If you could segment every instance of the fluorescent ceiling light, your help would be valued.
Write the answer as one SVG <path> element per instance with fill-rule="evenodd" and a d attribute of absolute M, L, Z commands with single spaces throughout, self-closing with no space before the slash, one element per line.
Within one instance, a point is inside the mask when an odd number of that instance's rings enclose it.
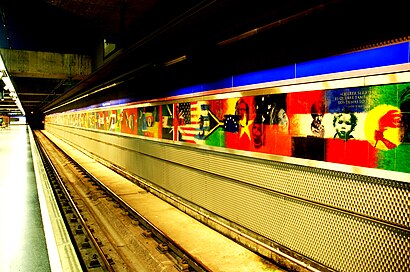
<path fill-rule="evenodd" d="M 4 89 L 9 91 L 11 97 L 16 99 L 12 99 L 15 101 L 16 105 L 23 115 L 25 115 L 25 112 L 21 104 L 14 87 L 9 76 L 7 72 L 7 70 L 2 57 L 0 53 L 0 71 L 1 75 L 0 77 L 1 79 L 4 83 L 5 84 Z"/>

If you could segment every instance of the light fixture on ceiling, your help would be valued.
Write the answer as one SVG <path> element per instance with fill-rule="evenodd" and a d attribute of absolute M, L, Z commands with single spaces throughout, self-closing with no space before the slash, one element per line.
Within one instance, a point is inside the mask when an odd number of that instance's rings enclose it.
<path fill-rule="evenodd" d="M 188 56 L 184 55 L 179 57 L 164 63 L 164 66 L 168 66 L 178 63 L 187 59 L 187 57 Z"/>
<path fill-rule="evenodd" d="M 2 57 L 0 53 L 0 67 L 1 79 L 0 83 L 1 99 L 3 102 L 4 98 L 4 90 L 10 91 L 9 92 L 10 96 L 15 99 L 13 99 L 16 105 L 22 114 L 23 115 L 25 115 L 25 112 L 23 108 L 16 92 L 9 76 L 4 62 Z"/>

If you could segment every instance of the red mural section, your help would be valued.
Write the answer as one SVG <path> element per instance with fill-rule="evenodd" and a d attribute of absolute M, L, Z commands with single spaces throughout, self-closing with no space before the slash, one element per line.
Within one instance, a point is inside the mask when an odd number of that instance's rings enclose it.
<path fill-rule="evenodd" d="M 137 132 L 137 125 L 138 127 L 137 119 L 138 115 L 137 110 L 136 108 L 125 108 L 121 110 L 120 111 L 120 124 L 121 128 L 120 129 L 122 133 L 130 134 L 134 134 L 134 136 Z"/>

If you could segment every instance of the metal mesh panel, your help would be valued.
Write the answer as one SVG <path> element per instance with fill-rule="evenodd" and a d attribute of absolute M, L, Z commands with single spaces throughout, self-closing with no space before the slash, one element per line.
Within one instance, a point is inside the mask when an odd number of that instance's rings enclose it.
<path fill-rule="evenodd" d="M 140 139 L 112 141 L 112 134 L 105 138 L 104 133 L 64 128 L 65 132 L 57 131 L 63 137 L 100 155 L 107 160 L 126 165 L 130 171 L 238 225 L 292 250 L 328 267 L 340 271 L 410 271 L 410 233 L 410 189 L 407 183 L 361 175 L 351 174 L 317 168 L 234 155 Z M 115 151 L 120 158 L 109 156 Z"/>
<path fill-rule="evenodd" d="M 207 196 L 208 192 L 207 185 L 207 181 L 208 177 L 199 172 L 195 170 L 186 168 L 179 165 L 175 165 L 167 164 L 164 170 L 167 172 L 167 178 L 169 182 L 167 188 L 169 191 L 194 203 L 197 203 L 201 205 L 206 205 Z"/>
<path fill-rule="evenodd" d="M 224 215 L 224 217 L 280 244 L 339 271 L 401 271 L 408 266 L 408 257 L 403 258 L 408 250 L 409 237 L 408 233 L 376 222 L 308 203 L 282 195 L 269 192 L 265 190 L 247 187 L 235 182 L 223 182 L 216 180 L 209 187 L 209 193 L 212 197 L 212 204 L 208 207 L 215 213 Z"/>
<path fill-rule="evenodd" d="M 387 221 L 410 228 L 410 184 L 370 177 L 315 168 L 270 161 L 261 160 L 218 153 L 181 150 L 171 147 L 167 152 L 165 158 L 178 163 L 218 175 L 297 197 L 308 201 L 317 202 L 322 204 Z"/>

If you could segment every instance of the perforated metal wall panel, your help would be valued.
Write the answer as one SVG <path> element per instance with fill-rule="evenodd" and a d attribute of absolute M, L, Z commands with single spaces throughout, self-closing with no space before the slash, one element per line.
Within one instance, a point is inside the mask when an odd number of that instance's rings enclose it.
<path fill-rule="evenodd" d="M 134 138 L 106 133 L 48 124 L 47 130 L 128 171 L 174 194 L 248 230 L 256 237 L 261 237 L 266 241 L 271 241 L 293 251 L 329 268 L 339 271 L 410 271 L 410 184 L 392 179 L 385 179 L 286 163 L 253 158 L 198 148 L 194 146 L 171 144 L 139 138 Z"/>

